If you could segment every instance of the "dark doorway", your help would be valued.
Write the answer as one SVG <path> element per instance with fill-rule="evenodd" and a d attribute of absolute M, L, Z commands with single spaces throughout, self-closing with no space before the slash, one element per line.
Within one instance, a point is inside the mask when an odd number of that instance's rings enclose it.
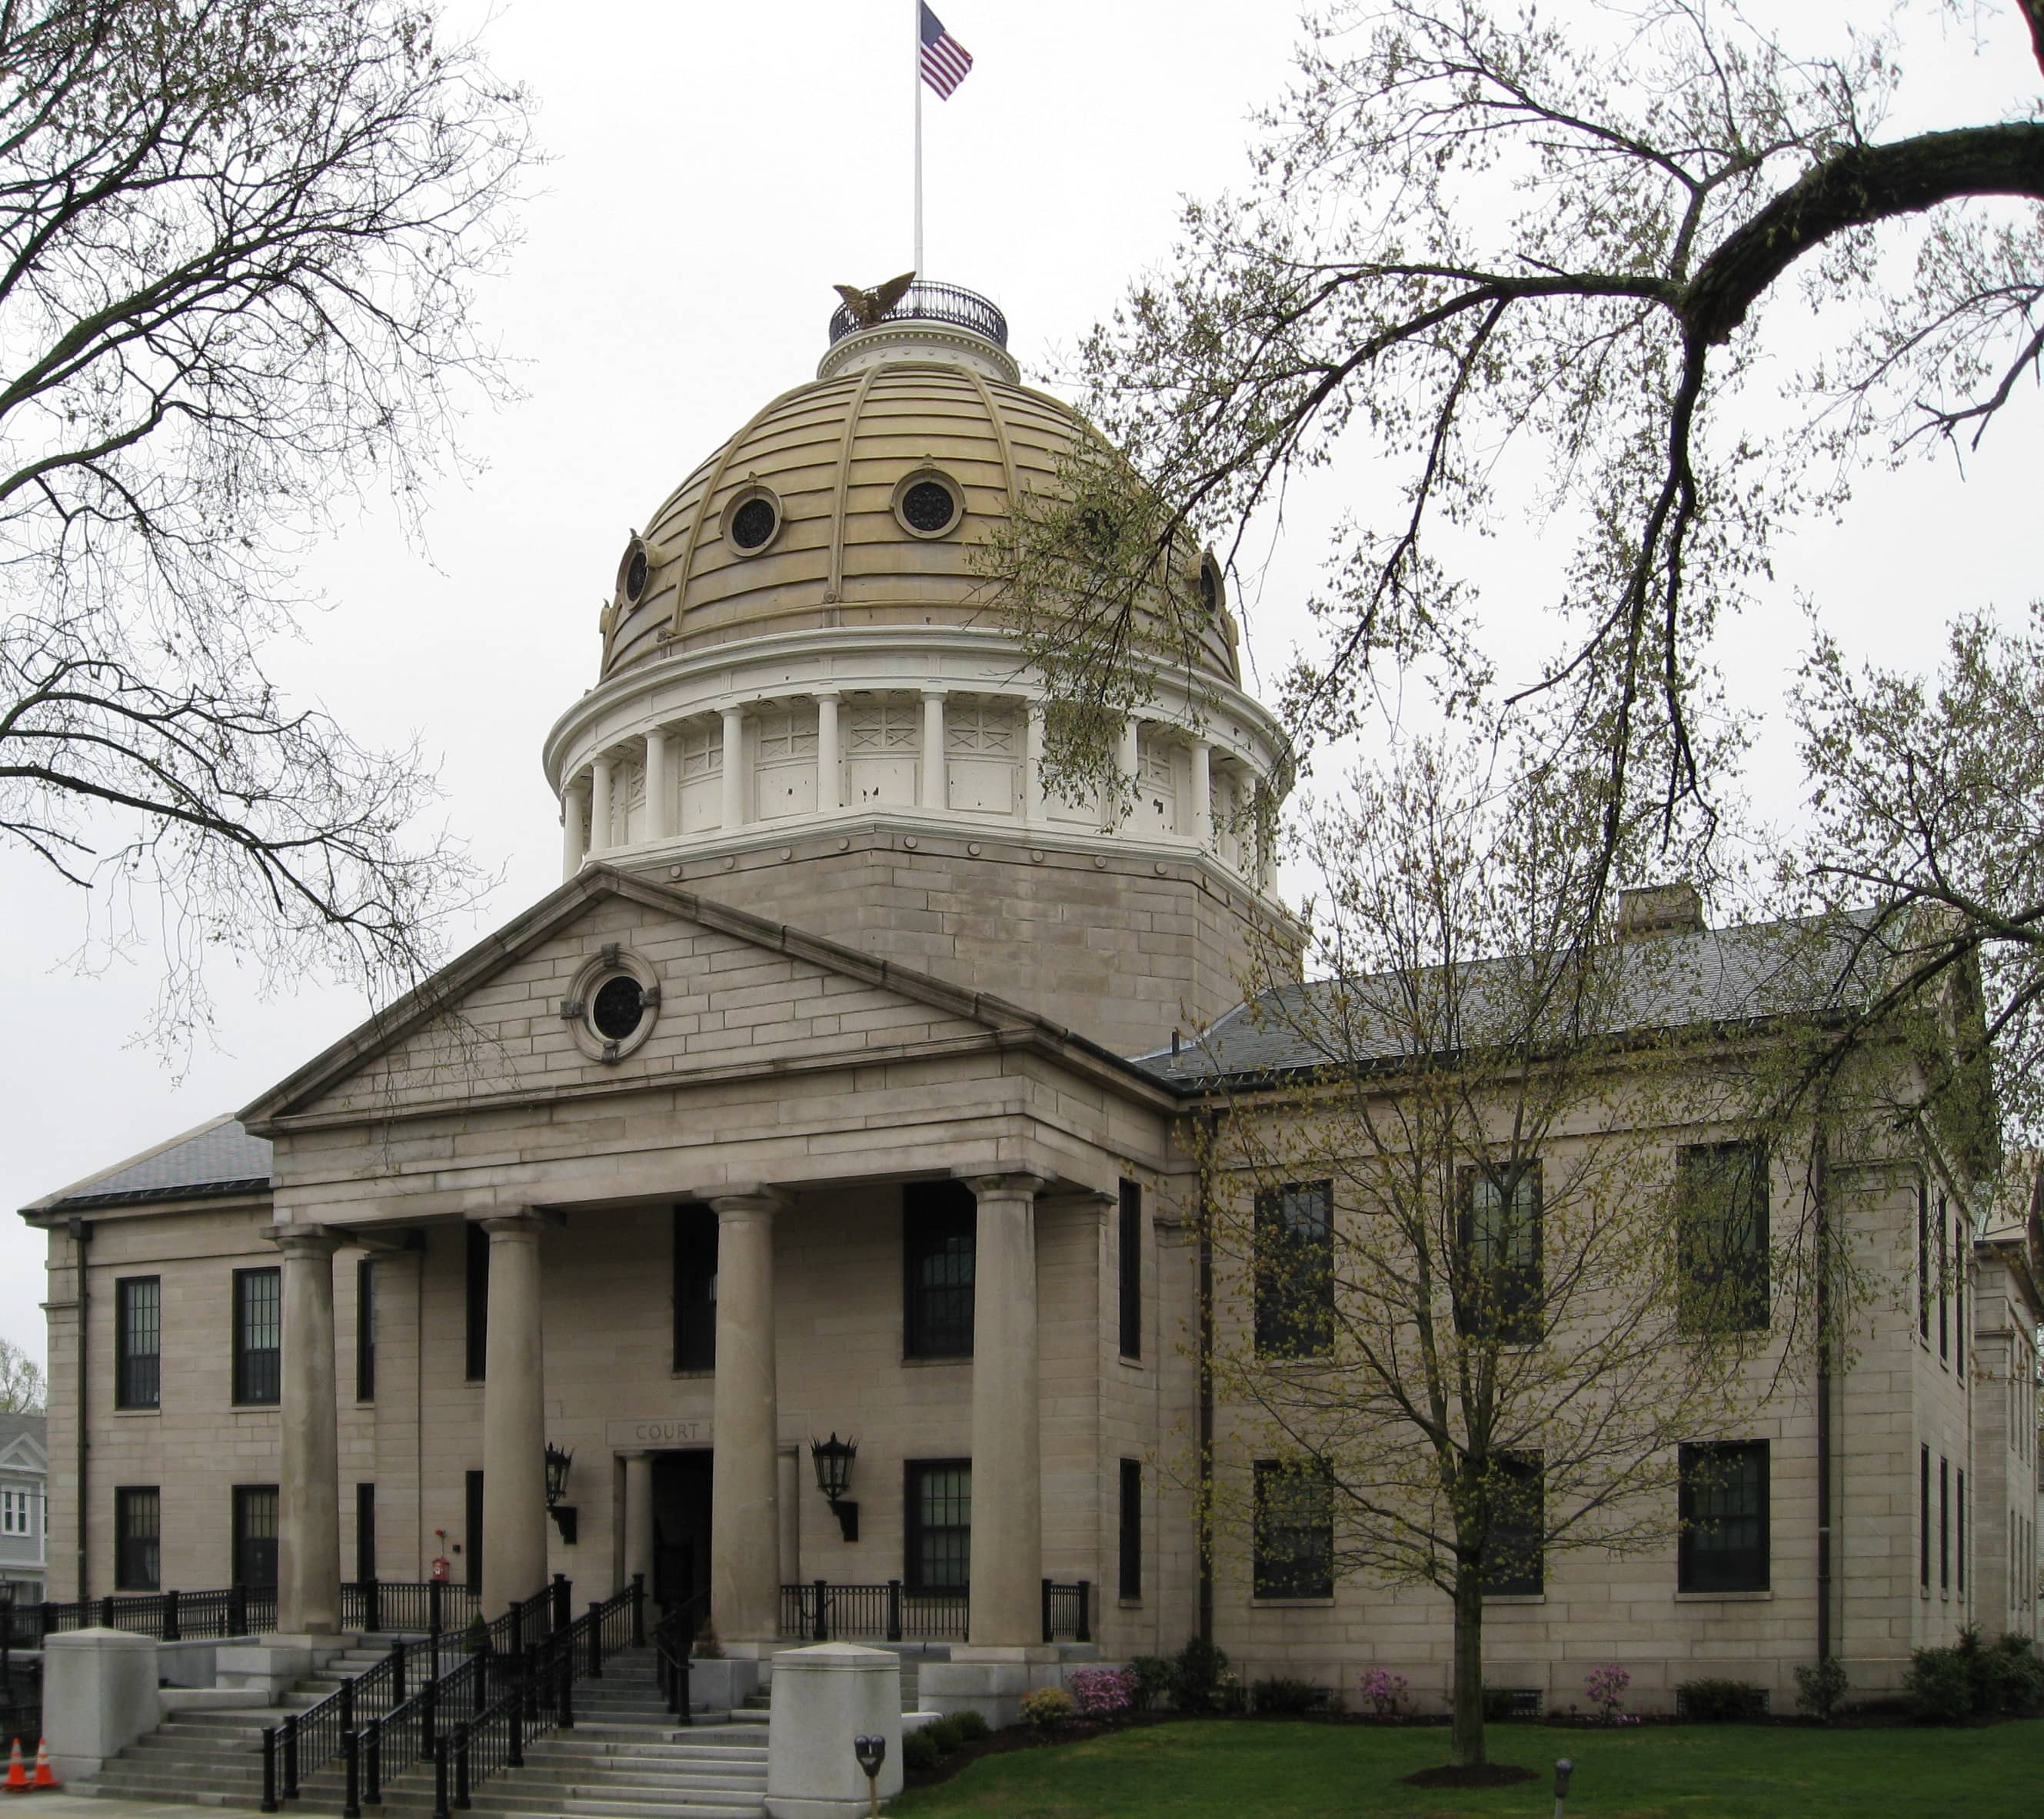
<path fill-rule="evenodd" d="M 653 1598 L 666 1610 L 689 1610 L 691 1629 L 699 1629 L 708 1614 L 711 1499 L 712 1453 L 709 1449 L 656 1453 L 651 1461 L 654 1556 Z"/>
<path fill-rule="evenodd" d="M 480 1596 L 482 1587 L 484 1516 L 484 1472 L 472 1469 L 466 1473 L 466 1537 L 467 1545 L 466 1567 L 467 1589 Z"/>
<path fill-rule="evenodd" d="M 248 1589 L 275 1590 L 278 1582 L 279 1491 L 275 1485 L 243 1485 L 232 1487 L 232 1544 L 234 1582 Z"/>
<path fill-rule="evenodd" d="M 375 1579 L 377 1560 L 375 1487 L 373 1483 L 358 1483 L 356 1488 L 356 1545 L 355 1578 L 359 1583 Z"/>

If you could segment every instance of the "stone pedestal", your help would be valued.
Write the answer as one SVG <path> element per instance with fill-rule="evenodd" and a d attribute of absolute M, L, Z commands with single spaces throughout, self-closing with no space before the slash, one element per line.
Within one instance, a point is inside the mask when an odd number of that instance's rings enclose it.
<path fill-rule="evenodd" d="M 763 1193 L 720 1197 L 710 1202 L 719 1220 L 716 1361 L 713 1399 L 715 1450 L 712 1487 L 710 1618 L 728 1650 L 741 1656 L 752 1643 L 771 1648 L 778 1629 L 779 1556 L 778 1406 L 773 1265 L 774 1196 Z"/>
<path fill-rule="evenodd" d="M 156 1644 L 152 1639 L 121 1631 L 95 1628 L 51 1635 L 44 1641 L 43 1702 L 44 1736 L 51 1749 L 54 1770 L 60 1782 L 94 1777 L 107 1760 L 160 1722 L 161 1706 L 156 1683 Z"/>
<path fill-rule="evenodd" d="M 484 1394 L 482 1615 L 491 1620 L 545 1584 L 548 1573 L 544 1413 L 539 1252 L 540 1222 L 534 1215 L 521 1214 L 483 1221 L 489 1238 L 489 1298 Z"/>
<path fill-rule="evenodd" d="M 868 1811 L 868 1782 L 854 1754 L 853 1740 L 860 1734 L 882 1736 L 887 1747 L 877 1790 L 884 1799 L 902 1789 L 900 1663 L 893 1653 L 840 1642 L 782 1652 L 774 1658 L 771 1689 L 766 1810 L 775 1819 L 854 1819 Z"/>
<path fill-rule="evenodd" d="M 1041 1641 L 1041 1482 L 1035 1194 L 1043 1184 L 1032 1176 L 977 1177 L 969 1183 L 978 1201 L 971 1419 L 971 1591 L 968 1638 L 974 1647 L 1023 1648 Z"/>
<path fill-rule="evenodd" d="M 321 1227 L 272 1229 L 271 1234 L 282 1254 L 281 1438 L 279 1468 L 278 1625 L 280 1632 L 329 1635 L 338 1631 L 340 1616 L 339 1475 L 332 1264 L 339 1237 Z"/>

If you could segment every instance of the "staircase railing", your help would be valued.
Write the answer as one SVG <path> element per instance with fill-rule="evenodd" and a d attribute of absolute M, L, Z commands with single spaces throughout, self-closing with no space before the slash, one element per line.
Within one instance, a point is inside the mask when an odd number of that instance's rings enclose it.
<path fill-rule="evenodd" d="M 667 1611 L 652 1633 L 658 1687 L 670 1713 L 683 1722 L 692 1722 L 690 1680 L 692 1643 L 701 1614 L 706 1606 L 706 1595 L 701 1595 Z"/>

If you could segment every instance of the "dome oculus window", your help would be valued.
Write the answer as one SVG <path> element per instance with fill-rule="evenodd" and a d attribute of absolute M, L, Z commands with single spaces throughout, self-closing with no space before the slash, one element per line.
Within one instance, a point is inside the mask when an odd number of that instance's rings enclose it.
<path fill-rule="evenodd" d="M 741 555 L 750 556 L 763 551 L 774 541 L 782 525 L 782 516 L 778 499 L 766 489 L 753 485 L 738 495 L 726 509 L 723 532 L 727 542 Z"/>
<path fill-rule="evenodd" d="M 1202 555 L 1196 575 L 1197 595 L 1202 612 L 1210 618 L 1218 615 L 1224 600 L 1223 580 L 1219 564 L 1211 554 Z"/>
<path fill-rule="evenodd" d="M 650 574 L 650 558 L 644 540 L 635 532 L 619 564 L 617 590 L 626 604 L 636 604 L 644 594 Z"/>
<path fill-rule="evenodd" d="M 580 1051 L 590 1058 L 607 1063 L 619 1061 L 646 1041 L 657 1019 L 662 995 L 657 977 L 647 963 L 617 943 L 601 948 L 578 972 L 569 996 L 560 1003 L 560 1014 Z"/>
<path fill-rule="evenodd" d="M 963 516 L 962 491 L 947 475 L 926 470 L 909 474 L 897 488 L 893 508 L 898 521 L 912 535 L 925 539 L 942 537 L 955 528 Z"/>

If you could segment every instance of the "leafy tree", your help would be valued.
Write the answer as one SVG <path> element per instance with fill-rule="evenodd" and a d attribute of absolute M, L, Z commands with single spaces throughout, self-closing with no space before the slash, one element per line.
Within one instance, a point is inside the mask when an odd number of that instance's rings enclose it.
<path fill-rule="evenodd" d="M 416 750 L 368 750 L 322 712 L 283 700 L 263 669 L 263 646 L 294 624 L 293 559 L 339 498 L 378 483 L 411 522 L 463 395 L 501 390 L 497 362 L 473 326 L 471 282 L 500 259 L 521 172 L 531 164 L 525 98 L 494 78 L 473 45 L 444 40 L 431 0 L 39 0 L 0 12 L 0 837 L 86 892 L 97 939 L 112 949 L 153 921 L 166 945 L 159 1032 L 175 1038 L 206 1010 L 202 962 L 213 950 L 254 957 L 272 979 L 328 965 L 382 988 L 414 975 L 430 957 L 436 915 L 471 891 L 476 873 L 446 839 L 413 841 L 405 826 L 434 792 Z"/>
<path fill-rule="evenodd" d="M 10 1340 L 0 1336 L 0 1412 L 40 1414 L 46 1406 L 47 1381 L 44 1372 L 26 1351 Z"/>

